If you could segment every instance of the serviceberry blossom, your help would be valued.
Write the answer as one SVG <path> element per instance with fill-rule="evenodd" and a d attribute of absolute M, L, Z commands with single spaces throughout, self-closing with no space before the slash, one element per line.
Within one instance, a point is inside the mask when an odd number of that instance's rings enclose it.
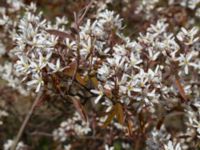
<path fill-rule="evenodd" d="M 32 80 L 28 81 L 27 84 L 29 86 L 35 86 L 36 88 L 35 92 L 39 92 L 41 88 L 44 84 L 44 82 L 41 75 L 37 74 L 35 74 Z"/>
<path fill-rule="evenodd" d="M 105 146 L 105 150 L 114 150 L 114 147 L 113 146 L 105 145 L 104 148 Z"/>
<path fill-rule="evenodd" d="M 133 2 L 128 0 L 116 2 L 109 0 L 95 0 L 88 4 L 82 1 L 80 6 L 71 0 L 68 6 L 60 11 L 65 10 L 72 4 L 77 11 L 82 5 L 86 6 L 78 12 L 74 12 L 74 16 L 69 16 L 55 15 L 49 16 L 38 11 L 42 8 L 33 3 L 27 5 L 21 0 L 5 0 L 5 8 L 0 7 L 0 57 L 0 76 L 2 83 L 0 87 L 2 102 L 9 106 L 8 108 L 0 105 L 0 118 L 6 117 L 6 120 L 12 114 L 18 113 L 23 108 L 9 109 L 19 99 L 33 98 L 41 92 L 41 105 L 37 107 L 52 115 L 49 120 L 54 121 L 63 119 L 57 129 L 53 126 L 43 130 L 47 131 L 52 130 L 53 134 L 45 133 L 41 134 L 54 139 L 53 144 L 56 149 L 76 149 L 86 145 L 82 149 L 93 149 L 100 144 L 100 149 L 113 150 L 119 147 L 123 149 L 174 150 L 199 149 L 200 127 L 200 53 L 199 28 L 198 24 L 199 0 L 169 0 L 165 2 L 158 0 L 137 0 Z M 38 130 L 39 126 L 30 125 L 30 131 L 26 128 L 26 137 L 29 142 L 29 133 L 32 137 L 32 131 Z M 9 149 L 14 141 L 8 140 L 4 145 L 5 150 Z M 25 145 L 19 142 L 17 149 L 21 149 Z M 40 115 L 36 114 L 43 119 L 45 113 Z M 91 143 L 91 147 L 84 143 Z M 26 105 L 20 103 L 20 107 Z M 21 122 L 21 116 L 17 119 Z M 3 127 L 4 122 L 0 122 Z M 78 138 L 81 142 L 76 142 Z"/>
<path fill-rule="evenodd" d="M 64 68 L 61 67 L 60 59 L 57 59 L 56 62 L 55 66 L 53 63 L 50 63 L 48 64 L 49 66 L 53 71 L 54 72 L 58 72 L 63 70 Z"/>
<path fill-rule="evenodd" d="M 196 67 L 197 65 L 197 64 L 191 61 L 196 54 L 195 52 L 190 52 L 192 53 L 189 53 L 184 56 L 184 54 L 180 54 L 180 58 L 179 56 L 177 59 L 180 63 L 179 62 L 179 66 L 183 66 L 184 68 L 185 75 L 186 74 L 190 73 L 189 72 L 189 67 L 191 66 L 192 67 Z"/>
<path fill-rule="evenodd" d="M 91 128 L 90 128 L 88 123 L 83 121 L 78 113 L 75 113 L 73 117 L 68 119 L 68 120 L 61 123 L 59 128 L 53 131 L 53 136 L 55 141 L 56 140 L 63 142 L 70 136 L 76 135 L 77 136 L 82 136 L 87 135 L 90 131 L 91 133 Z"/>
<path fill-rule="evenodd" d="M 181 28 L 181 30 L 177 35 L 178 40 L 182 42 L 186 45 L 191 45 L 198 41 L 199 39 L 199 37 L 196 37 L 196 36 L 198 32 L 198 28 L 194 27 L 192 29 L 188 30 L 184 28 Z"/>
<path fill-rule="evenodd" d="M 98 97 L 93 101 L 97 104 L 103 96 L 104 94 L 103 88 L 101 87 L 99 87 L 99 90 L 91 90 L 91 92 L 98 95 Z"/>
<path fill-rule="evenodd" d="M 30 63 L 27 57 L 22 55 L 23 56 L 19 56 L 19 59 L 16 63 L 15 68 L 16 66 L 16 70 L 18 73 L 25 74 L 29 74 L 30 72 Z"/>
<path fill-rule="evenodd" d="M 12 148 L 13 140 L 10 139 L 5 142 L 7 143 L 4 143 L 3 147 L 4 149 L 2 150 L 10 150 L 11 146 Z M 17 145 L 16 150 L 22 150 L 26 148 L 27 147 L 23 142 L 19 142 Z"/>
<path fill-rule="evenodd" d="M 2 110 L 0 110 L 0 125 L 3 125 L 3 121 L 1 119 L 8 116 L 9 115 L 6 111 Z"/>
<path fill-rule="evenodd" d="M 168 145 L 164 145 L 164 149 L 167 150 L 181 150 L 180 144 L 179 143 L 175 145 L 174 145 L 172 141 L 170 141 L 166 144 Z"/>
<path fill-rule="evenodd" d="M 64 148 L 64 150 L 71 150 L 71 147 L 73 146 L 69 145 L 65 145 Z"/>

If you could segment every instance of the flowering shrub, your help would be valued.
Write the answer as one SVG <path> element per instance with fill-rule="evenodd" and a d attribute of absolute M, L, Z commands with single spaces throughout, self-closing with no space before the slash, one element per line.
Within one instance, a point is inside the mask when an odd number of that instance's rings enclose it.
<path fill-rule="evenodd" d="M 31 108 L 25 112 L 26 118 L 23 122 L 19 132 L 11 135 L 13 140 L 6 140 L 9 136 L 5 135 L 4 150 L 25 149 L 46 149 L 37 141 L 34 148 L 34 140 L 30 136 L 45 136 L 49 139 L 45 147 L 52 149 L 102 149 L 109 150 L 120 149 L 175 150 L 198 149 L 200 138 L 200 79 L 199 20 L 200 0 L 189 1 L 157 0 L 151 1 L 145 0 L 132 2 L 128 0 L 114 4 L 112 0 L 85 2 L 82 9 L 74 13 L 73 17 L 64 13 L 58 17 L 48 17 L 40 11 L 42 7 L 35 4 L 20 0 L 7 0 L 0 10 L 0 25 L 2 29 L 0 44 L 0 59 L 1 63 L 0 74 L 4 86 L 13 93 L 2 91 L 8 106 L 2 108 L 1 116 L 10 117 L 16 108 L 15 102 L 8 102 L 10 98 L 20 102 L 20 98 L 25 99 L 35 99 Z M 46 123 L 37 126 L 38 122 L 32 125 L 30 118 L 34 113 Z M 79 2 L 69 2 L 69 6 L 79 5 Z M 21 104 L 30 103 L 21 100 Z M 117 13 L 119 5 L 121 12 Z M 135 25 L 131 28 L 132 20 Z M 138 21 L 137 17 L 141 17 L 141 21 Z M 18 140 L 25 140 L 24 144 Z M 50 131 L 44 126 L 49 126 Z"/>

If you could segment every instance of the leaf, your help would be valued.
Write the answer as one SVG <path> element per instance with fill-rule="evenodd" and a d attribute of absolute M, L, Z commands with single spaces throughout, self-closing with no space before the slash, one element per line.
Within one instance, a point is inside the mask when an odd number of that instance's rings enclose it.
<path fill-rule="evenodd" d="M 85 86 L 87 84 L 88 76 L 82 77 L 78 72 L 76 75 L 76 79 L 80 84 Z"/>
<path fill-rule="evenodd" d="M 70 96 L 73 103 L 76 109 L 83 119 L 83 120 L 87 122 L 88 119 L 86 118 L 88 118 L 87 115 L 85 108 L 84 108 L 79 99 L 74 97 Z"/>
<path fill-rule="evenodd" d="M 72 77 L 74 74 L 74 72 L 76 68 L 76 62 L 71 62 L 68 66 L 64 71 L 64 73 L 68 76 Z"/>
<path fill-rule="evenodd" d="M 115 142 L 114 143 L 114 150 L 122 150 L 121 142 L 119 141 Z"/>
<path fill-rule="evenodd" d="M 116 103 L 118 104 L 115 104 L 108 115 L 108 116 L 105 122 L 104 123 L 103 127 L 105 128 L 106 127 L 109 125 L 115 116 L 116 115 L 118 121 L 122 126 L 124 122 L 124 117 L 122 105 L 120 103 Z"/>
<path fill-rule="evenodd" d="M 186 94 L 185 93 L 184 89 L 179 80 L 178 74 L 175 78 L 175 83 L 182 98 L 186 101 L 188 100 L 188 98 Z"/>
<path fill-rule="evenodd" d="M 118 122 L 122 125 L 123 125 L 124 121 L 124 115 L 122 105 L 119 103 L 118 102 L 115 106 L 115 109 Z"/>
<path fill-rule="evenodd" d="M 97 90 L 98 88 L 98 83 L 99 85 L 97 78 L 96 77 L 92 77 L 91 80 L 93 85 Z"/>
<path fill-rule="evenodd" d="M 132 124 L 131 120 L 128 120 L 128 124 L 127 122 L 128 126 L 128 132 L 131 137 L 132 133 Z"/>
<path fill-rule="evenodd" d="M 105 89 L 104 87 L 104 93 L 107 97 L 111 99 L 112 97 L 112 91 L 108 89 Z"/>
<path fill-rule="evenodd" d="M 114 105 L 113 107 L 109 114 L 108 115 L 108 116 L 102 127 L 104 128 L 108 126 L 111 122 L 116 114 L 115 107 Z"/>

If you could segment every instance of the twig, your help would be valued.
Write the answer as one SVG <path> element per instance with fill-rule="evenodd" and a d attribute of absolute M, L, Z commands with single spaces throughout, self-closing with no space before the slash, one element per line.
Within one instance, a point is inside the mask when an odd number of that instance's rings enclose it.
<path fill-rule="evenodd" d="M 76 67 L 73 74 L 71 82 L 68 88 L 67 92 L 68 94 L 70 90 L 73 83 L 76 78 L 77 72 L 79 67 L 80 59 L 79 61 L 80 57 L 80 36 L 78 33 L 76 40 L 77 38 L 77 50 L 76 63 Z M 74 17 L 75 21 L 76 25 L 75 23 L 76 27 L 76 31 L 80 30 L 79 29 L 79 26 L 77 18 L 77 16 L 74 12 Z"/>
<path fill-rule="evenodd" d="M 84 9 L 84 11 L 82 15 L 80 17 L 77 23 L 79 24 L 77 25 L 80 25 L 86 15 L 93 3 L 93 1 L 91 1 Z"/>
<path fill-rule="evenodd" d="M 52 137 L 53 135 L 49 133 L 37 131 L 34 132 L 30 134 L 33 136 L 38 136 L 36 135 L 48 137 Z"/>
<path fill-rule="evenodd" d="M 77 48 L 77 52 L 76 63 L 76 68 L 75 68 L 73 76 L 70 84 L 68 88 L 67 92 L 69 92 L 73 83 L 76 78 L 77 73 L 78 71 L 80 60 L 80 36 L 78 33 L 76 40 L 77 38 L 77 46 L 78 44 Z M 79 27 L 85 16 L 89 10 L 89 9 L 91 6 L 93 2 L 92 0 L 84 9 L 84 10 L 83 14 L 79 17 L 76 13 L 74 13 L 75 27 L 74 27 L 77 32 L 79 32 Z"/>
<path fill-rule="evenodd" d="M 35 108 L 40 100 L 43 93 L 43 91 L 41 91 L 36 98 L 32 105 L 30 110 L 26 116 L 26 117 L 23 122 L 20 128 L 14 141 L 12 145 L 11 150 L 16 150 L 17 145 L 22 135 L 27 124 L 30 119 L 30 118 L 32 115 Z"/>

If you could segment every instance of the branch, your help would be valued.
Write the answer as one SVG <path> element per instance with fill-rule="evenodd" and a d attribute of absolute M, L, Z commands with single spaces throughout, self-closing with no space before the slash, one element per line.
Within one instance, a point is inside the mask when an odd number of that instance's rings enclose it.
<path fill-rule="evenodd" d="M 13 144 L 12 145 L 11 150 L 16 150 L 17 145 L 22 135 L 27 124 L 30 119 L 30 118 L 32 115 L 34 110 L 38 103 L 41 99 L 41 98 L 43 91 L 41 91 L 36 98 L 32 105 L 30 110 L 27 114 L 25 119 L 24 120 L 18 132 Z"/>

